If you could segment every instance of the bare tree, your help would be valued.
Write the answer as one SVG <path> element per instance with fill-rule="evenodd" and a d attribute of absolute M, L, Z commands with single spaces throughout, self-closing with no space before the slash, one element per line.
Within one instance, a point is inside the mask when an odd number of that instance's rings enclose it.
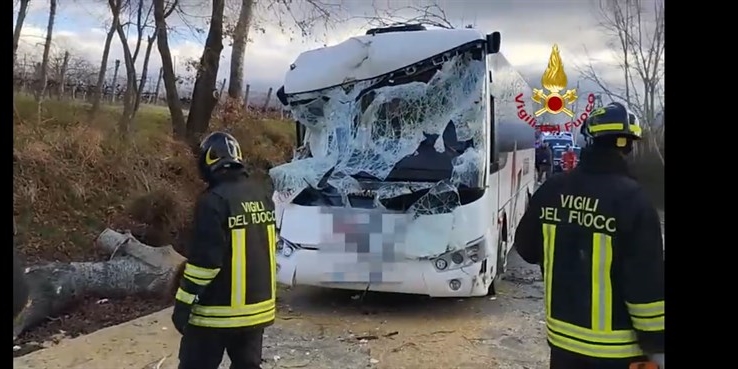
<path fill-rule="evenodd" d="M 359 17 L 359 19 L 367 20 L 368 26 L 379 27 L 383 27 L 401 24 L 422 24 L 427 26 L 450 29 L 459 27 L 453 23 L 444 9 L 437 1 L 423 1 L 422 2 L 412 3 L 408 5 L 406 2 L 402 2 L 403 5 L 399 7 L 394 7 L 388 2 L 389 6 L 380 8 L 375 6 L 375 15 Z"/>
<path fill-rule="evenodd" d="M 168 42 L 168 32 L 166 18 L 172 14 L 178 5 L 178 0 L 173 0 L 168 9 L 165 0 L 154 0 L 154 16 L 156 24 L 157 45 L 162 61 L 162 78 L 165 86 L 166 98 L 172 121 L 172 129 L 174 138 L 185 139 L 186 133 L 186 127 L 184 115 L 182 109 L 182 104 L 179 98 L 177 88 L 177 78 L 174 71 L 174 66 L 170 48 Z"/>
<path fill-rule="evenodd" d="M 244 56 L 251 28 L 263 33 L 267 31 L 259 24 L 268 23 L 272 25 L 277 25 L 282 33 L 293 35 L 298 34 L 303 38 L 314 34 L 315 26 L 322 26 L 327 30 L 341 20 L 345 19 L 342 6 L 342 0 L 274 0 L 259 2 L 252 0 L 241 0 L 241 4 L 238 18 L 234 27 L 226 15 L 224 33 L 232 39 L 232 48 L 228 92 L 229 97 L 239 99 L 243 97 L 244 65 Z"/>
<path fill-rule="evenodd" d="M 228 92 L 229 98 L 240 99 L 243 97 L 243 85 L 244 59 L 248 36 L 253 17 L 254 5 L 254 0 L 242 0 L 237 23 L 233 32 L 232 38 L 233 42 L 230 64 L 230 70 Z"/>
<path fill-rule="evenodd" d="M 268 22 L 273 25 L 276 18 L 276 24 L 283 33 L 291 36 L 296 35 L 303 38 L 316 34 L 316 27 L 322 26 L 324 31 L 332 28 L 335 24 L 347 19 L 343 6 L 343 0 L 302 0 L 298 1 L 290 0 L 272 0 L 264 2 L 257 2 L 258 7 L 255 13 L 263 16 L 260 22 Z M 260 29 L 264 32 L 263 28 Z"/>
<path fill-rule="evenodd" d="M 126 71 L 126 86 L 123 98 L 123 112 L 118 122 L 119 130 L 122 135 L 127 136 L 130 131 L 132 123 L 137 111 L 138 87 L 136 78 L 137 76 L 135 64 L 140 52 L 146 26 L 153 9 L 153 5 L 145 5 L 143 0 L 108 0 L 109 7 L 114 18 L 117 16 L 120 20 L 120 13 L 124 7 L 132 12 L 135 12 L 135 20 L 134 24 L 136 32 L 135 48 L 132 53 L 128 42 L 128 38 L 121 22 L 117 22 L 116 26 L 116 30 L 122 46 Z"/>
<path fill-rule="evenodd" d="M 595 83 L 612 100 L 617 100 L 627 103 L 633 112 L 643 124 L 648 136 L 650 147 L 659 157 L 663 164 L 664 160 L 662 148 L 659 143 L 665 128 L 664 123 L 657 127 L 654 123 L 664 104 L 663 86 L 665 38 L 664 33 L 665 29 L 664 0 L 599 0 L 597 10 L 601 27 L 608 32 L 614 43 L 619 63 L 617 67 L 623 74 L 624 87 L 618 88 L 607 83 L 596 71 L 594 62 L 590 62 L 585 68 L 579 68 L 582 77 Z"/>
<path fill-rule="evenodd" d="M 21 33 L 27 13 L 30 0 L 20 0 L 20 5 L 16 22 L 13 35 L 13 65 L 15 65 L 17 51 Z"/>
<path fill-rule="evenodd" d="M 99 110 L 103 92 L 103 86 L 104 86 L 110 49 L 113 37 L 115 35 L 119 21 L 120 8 L 115 11 L 111 10 L 112 16 L 112 23 L 107 33 L 104 45 L 103 52 L 94 93 L 90 113 L 94 116 Z M 121 4 L 119 2 L 115 4 Z"/>
<path fill-rule="evenodd" d="M 201 57 L 193 90 L 192 101 L 186 124 L 186 137 L 188 141 L 194 148 L 198 138 L 207 131 L 213 110 L 217 104 L 218 96 L 216 85 L 221 52 L 223 48 L 223 18 L 225 6 L 225 0 L 213 0 L 209 29 L 203 52 Z"/>
<path fill-rule="evenodd" d="M 146 85 L 148 69 L 150 60 L 150 58 L 154 43 L 157 37 L 156 29 L 154 30 L 151 35 L 147 37 L 147 44 L 142 67 L 141 72 L 141 79 L 139 83 L 137 96 L 136 94 L 135 108 L 136 112 L 139 109 L 142 96 L 144 89 Z"/>
<path fill-rule="evenodd" d="M 36 89 L 35 98 L 36 102 L 40 104 L 43 98 L 46 89 L 47 79 L 47 73 L 50 49 L 52 44 L 53 28 L 54 26 L 57 8 L 57 0 L 50 0 L 49 15 L 47 25 L 47 30 L 43 53 L 42 59 L 39 71 L 39 76 L 38 85 Z"/>

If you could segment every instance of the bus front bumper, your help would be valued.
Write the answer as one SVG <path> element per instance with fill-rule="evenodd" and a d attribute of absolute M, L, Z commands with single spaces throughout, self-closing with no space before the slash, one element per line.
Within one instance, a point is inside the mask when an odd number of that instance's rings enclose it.
<path fill-rule="evenodd" d="M 429 260 L 406 260 L 375 267 L 370 274 L 368 266 L 363 273 L 359 263 L 341 266 L 340 260 L 332 255 L 323 253 L 317 250 L 301 249 L 293 251 L 289 256 L 277 254 L 277 282 L 289 286 L 306 285 L 330 288 L 428 295 L 432 297 L 454 297 L 485 296 L 490 282 L 482 271 L 483 260 L 466 266 L 454 269 L 450 265 L 444 271 L 438 271 Z"/>

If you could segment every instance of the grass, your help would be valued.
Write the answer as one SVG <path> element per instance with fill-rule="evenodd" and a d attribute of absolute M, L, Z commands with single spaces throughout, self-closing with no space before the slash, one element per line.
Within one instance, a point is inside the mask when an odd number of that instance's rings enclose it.
<path fill-rule="evenodd" d="M 51 100 L 44 102 L 40 118 L 36 104 L 30 96 L 15 95 L 13 170 L 14 177 L 13 205 L 18 234 L 15 239 L 28 262 L 98 260 L 103 257 L 92 246 L 93 239 L 107 226 L 131 230 L 150 244 L 178 243 L 195 197 L 203 187 L 196 170 L 195 161 L 187 146 L 172 139 L 168 110 L 164 107 L 143 105 L 138 114 L 130 140 L 121 140 L 116 131 L 116 123 L 121 111 L 120 107 L 105 106 L 94 120 L 89 119 L 85 104 Z M 240 142 L 251 171 L 259 173 L 286 160 L 291 153 L 294 140 L 292 125 L 288 122 L 260 117 L 246 117 L 217 111 L 212 129 L 223 129 L 232 133 Z"/>

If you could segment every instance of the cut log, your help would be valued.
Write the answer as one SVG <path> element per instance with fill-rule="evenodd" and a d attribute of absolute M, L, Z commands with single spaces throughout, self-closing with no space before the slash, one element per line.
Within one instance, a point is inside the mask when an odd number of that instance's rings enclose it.
<path fill-rule="evenodd" d="M 64 263 L 56 262 L 26 268 L 26 277 L 29 288 L 29 303 L 14 322 L 14 338 L 26 330 L 44 322 L 47 318 L 55 316 L 61 313 L 79 298 L 84 296 L 119 297 L 141 294 L 155 294 L 164 295 L 177 268 L 185 259 L 170 246 L 152 247 L 139 242 L 129 233 L 120 233 L 111 229 L 105 229 L 96 240 L 95 245 L 111 255 L 110 260 L 99 262 L 78 262 Z"/>
<path fill-rule="evenodd" d="M 28 285 L 25 278 L 24 268 L 22 268 L 21 263 L 18 257 L 14 245 L 13 252 L 13 315 L 14 319 L 22 310 L 28 301 Z"/>

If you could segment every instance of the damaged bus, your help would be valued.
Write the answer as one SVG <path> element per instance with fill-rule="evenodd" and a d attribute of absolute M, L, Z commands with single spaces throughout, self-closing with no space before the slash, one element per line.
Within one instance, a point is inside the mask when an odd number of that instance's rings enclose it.
<path fill-rule="evenodd" d="M 333 46 L 308 51 L 300 54 L 289 70 L 277 95 L 295 120 L 299 146 L 292 161 L 269 170 L 274 186 L 275 216 L 279 233 L 277 264 L 278 282 L 284 284 L 429 295 L 435 297 L 483 296 L 494 293 L 494 282 L 504 272 L 514 232 L 534 189 L 534 129 L 518 118 L 515 98 L 520 92 L 530 96 L 531 89 L 499 52 L 500 33 L 485 35 L 474 29 L 426 29 L 419 25 L 378 28 Z"/>

